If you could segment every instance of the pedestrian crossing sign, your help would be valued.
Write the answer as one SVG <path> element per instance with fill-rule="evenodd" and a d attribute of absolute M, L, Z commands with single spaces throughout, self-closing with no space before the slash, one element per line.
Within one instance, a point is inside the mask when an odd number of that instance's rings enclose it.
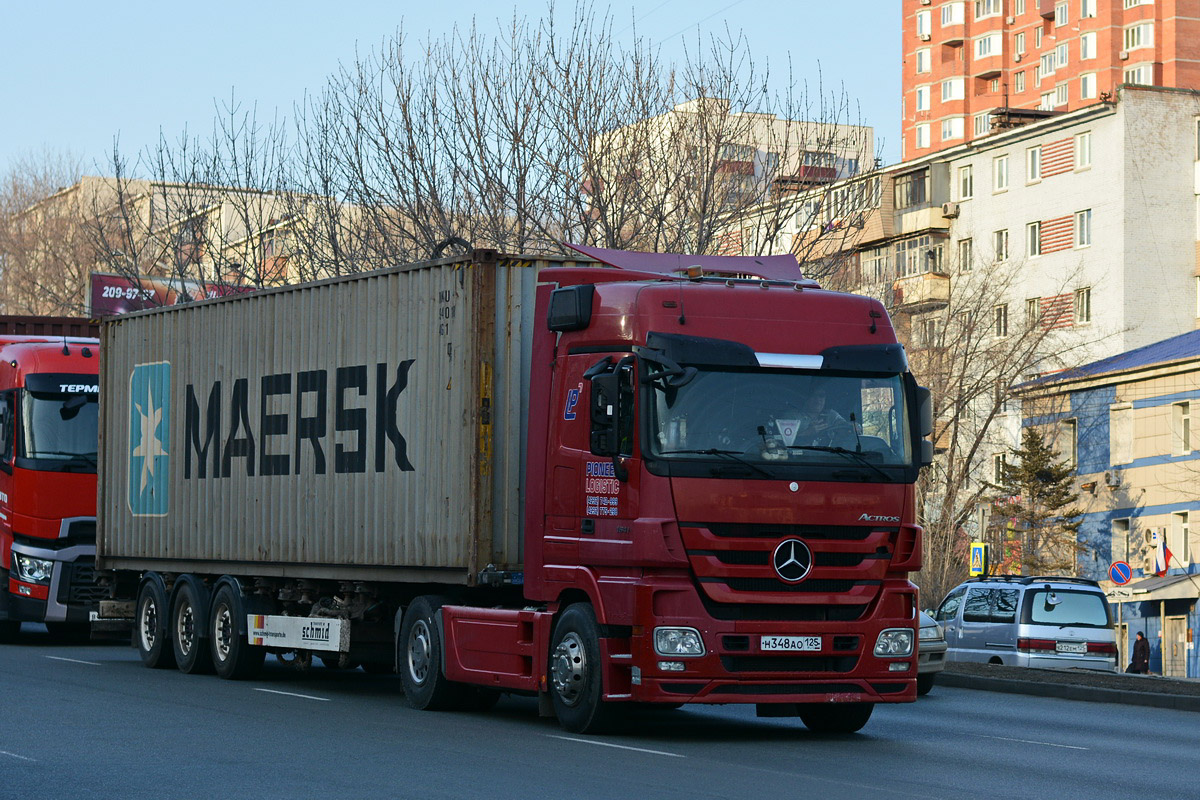
<path fill-rule="evenodd" d="M 988 559 L 987 554 L 988 544 L 980 542 L 972 542 L 970 546 L 970 563 L 969 572 L 970 576 L 978 576 L 987 574 Z"/>

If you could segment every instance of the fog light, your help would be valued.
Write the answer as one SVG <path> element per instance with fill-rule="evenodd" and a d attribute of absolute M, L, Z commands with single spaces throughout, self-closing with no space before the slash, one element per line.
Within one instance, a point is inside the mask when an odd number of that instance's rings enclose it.
<path fill-rule="evenodd" d="M 673 661 L 661 661 L 657 663 L 660 671 L 671 672 L 684 671 L 685 667 L 683 662 Z"/>
<path fill-rule="evenodd" d="M 23 595 L 28 596 L 32 595 L 32 590 L 26 586 L 18 586 L 18 592 Z"/>
<path fill-rule="evenodd" d="M 631 683 L 634 685 L 642 685 L 642 675 L 640 667 L 635 666 L 631 668 Z"/>
<path fill-rule="evenodd" d="M 914 631 L 909 628 L 897 628 L 895 629 L 886 629 L 879 634 L 874 649 L 874 655 L 878 657 L 906 657 L 912 655 L 914 642 Z"/>
<path fill-rule="evenodd" d="M 903 672 L 908 670 L 911 665 L 907 662 L 893 662 L 888 665 L 890 672 Z"/>
<path fill-rule="evenodd" d="M 696 629 L 687 627 L 661 627 L 654 630 L 654 643 L 656 653 L 661 656 L 703 656 L 706 651 L 700 634 Z"/>

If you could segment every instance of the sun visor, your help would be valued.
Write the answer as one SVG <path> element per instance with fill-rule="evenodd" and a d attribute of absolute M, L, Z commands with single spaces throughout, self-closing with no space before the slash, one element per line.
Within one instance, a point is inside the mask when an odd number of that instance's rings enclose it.
<path fill-rule="evenodd" d="M 897 343 L 873 345 L 846 345 L 825 349 L 820 355 L 824 358 L 823 369 L 856 372 L 900 373 L 908 371 L 908 362 L 903 346 Z"/>
<path fill-rule="evenodd" d="M 657 332 L 650 332 L 647 337 L 647 348 L 661 353 L 670 359 L 680 364 L 699 366 L 738 367 L 758 367 L 759 363 L 753 350 L 745 345 L 737 342 L 719 339 Z"/>

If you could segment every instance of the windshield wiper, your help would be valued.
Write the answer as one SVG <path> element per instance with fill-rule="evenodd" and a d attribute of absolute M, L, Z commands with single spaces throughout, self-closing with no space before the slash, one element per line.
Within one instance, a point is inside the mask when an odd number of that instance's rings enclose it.
<path fill-rule="evenodd" d="M 33 458 L 40 458 L 46 456 L 66 456 L 65 463 L 69 463 L 81 461 L 93 467 L 97 465 L 97 452 L 84 453 L 67 451 L 38 450 L 28 457 Z"/>
<path fill-rule="evenodd" d="M 659 455 L 689 454 L 710 455 L 717 455 L 726 457 L 759 473 L 769 479 L 776 479 L 776 476 L 761 467 L 746 459 L 737 451 L 714 448 L 706 449 L 689 449 L 662 451 Z"/>
<path fill-rule="evenodd" d="M 788 449 L 810 450 L 835 453 L 849 456 L 855 459 L 859 463 L 872 469 L 886 481 L 891 482 L 895 479 L 873 462 L 863 453 L 840 447 L 813 445 L 789 445 Z"/>

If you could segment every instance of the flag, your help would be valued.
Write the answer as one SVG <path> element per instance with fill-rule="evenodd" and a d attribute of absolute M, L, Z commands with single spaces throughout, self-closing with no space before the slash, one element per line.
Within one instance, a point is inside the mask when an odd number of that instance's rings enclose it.
<path fill-rule="evenodd" d="M 1163 576 L 1167 572 L 1172 555 L 1167 544 L 1166 530 L 1156 531 L 1155 537 L 1156 541 L 1155 554 L 1155 576 Z"/>

